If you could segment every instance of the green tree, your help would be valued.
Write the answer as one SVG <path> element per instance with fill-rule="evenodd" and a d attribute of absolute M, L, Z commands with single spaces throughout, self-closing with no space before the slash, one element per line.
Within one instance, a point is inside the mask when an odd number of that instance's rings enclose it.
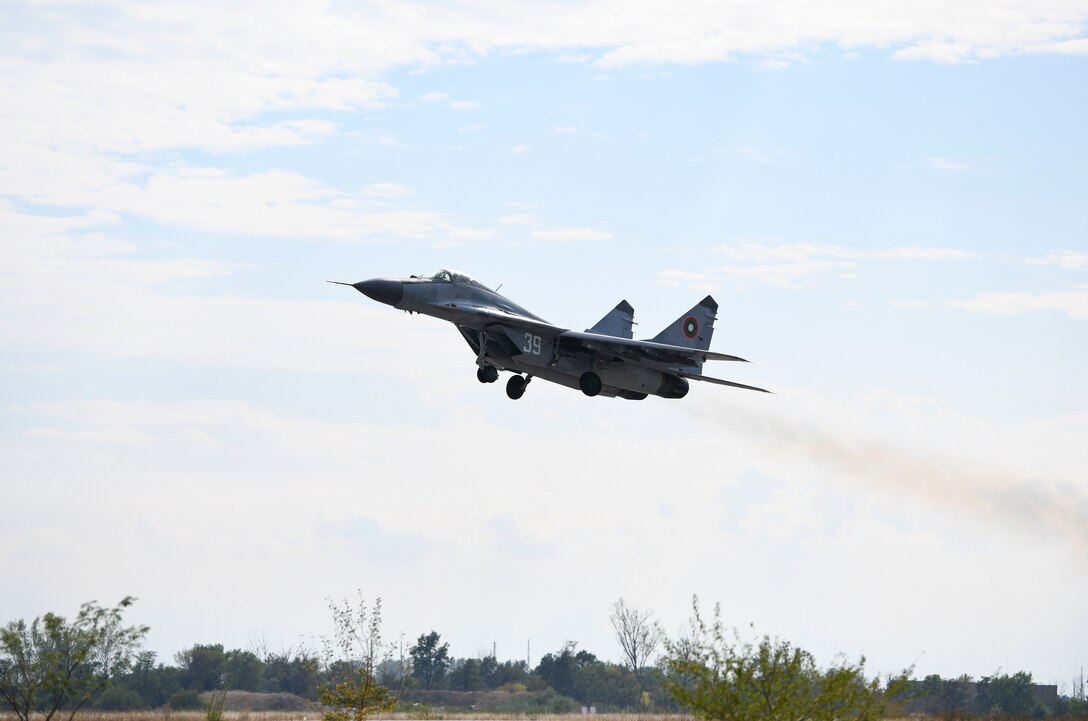
<path fill-rule="evenodd" d="M 442 681 L 450 664 L 448 649 L 448 643 L 440 643 L 440 635 L 433 630 L 428 634 L 423 634 L 417 640 L 416 644 L 410 648 L 409 653 L 412 660 L 412 674 L 424 687 L 429 689 L 434 687 Z"/>
<path fill-rule="evenodd" d="M 1038 703 L 1035 697 L 1032 673 L 1021 671 L 1014 674 L 995 674 L 989 677 L 984 677 L 977 683 L 976 706 L 981 713 L 994 714 L 1004 714 L 1023 717 L 1031 715 L 1042 715 L 1046 712 Z"/>
<path fill-rule="evenodd" d="M 828 669 L 820 669 L 811 654 L 785 641 L 764 636 L 756 641 L 742 641 L 736 631 L 727 632 L 721 624 L 719 605 L 715 607 L 713 624 L 708 625 L 700 615 L 696 599 L 690 635 L 675 641 L 666 641 L 667 663 L 670 674 L 667 687 L 680 704 L 688 708 L 699 718 L 720 721 L 743 721 L 769 719 L 780 721 L 832 721 L 881 719 L 890 698 L 901 695 L 908 686 L 909 669 L 889 680 L 886 689 L 877 677 L 868 681 L 864 674 L 864 657 L 856 665 L 841 659 Z"/>
<path fill-rule="evenodd" d="M 622 665 L 610 663 L 597 662 L 579 666 L 574 673 L 575 688 L 573 696 L 582 704 L 615 711 L 628 710 L 637 710 L 640 706 L 641 695 L 642 691 L 639 676 Z"/>
<path fill-rule="evenodd" d="M 392 711 L 396 704 L 396 698 L 377 679 L 378 666 L 390 657 L 391 651 L 381 640 L 381 598 L 377 599 L 369 613 L 360 592 L 358 607 L 353 606 L 346 600 L 339 604 L 329 599 L 334 621 L 334 637 L 324 639 L 325 661 L 329 679 L 319 688 L 319 701 L 330 709 L 323 714 L 326 721 L 363 721 L 372 714 Z"/>
<path fill-rule="evenodd" d="M 560 695 L 576 698 L 578 693 L 576 679 L 576 672 L 580 669 L 598 662 L 594 654 L 584 650 L 576 652 L 577 642 L 567 642 L 558 654 L 547 653 L 543 656 L 535 669 L 535 673 Z"/>
<path fill-rule="evenodd" d="M 486 677 L 480 660 L 470 658 L 468 659 L 458 659 L 453 662 L 447 675 L 448 686 L 451 690 L 464 691 L 475 691 L 486 688 Z"/>
<path fill-rule="evenodd" d="M 222 688 L 226 657 L 222 644 L 212 644 L 206 645 L 196 644 L 190 648 L 178 652 L 175 656 L 175 660 L 182 672 L 183 684 L 186 689 L 199 692 Z"/>
<path fill-rule="evenodd" d="M 237 649 L 225 653 L 224 674 L 224 688 L 234 690 L 257 691 L 263 675 L 264 665 L 258 657 L 253 652 Z"/>
<path fill-rule="evenodd" d="M 156 663 L 156 654 L 151 651 L 143 651 L 136 654 L 135 659 L 128 674 L 118 679 L 117 684 L 137 693 L 142 700 L 144 708 L 156 708 L 165 704 L 172 694 L 182 690 L 180 670 L 175 667 Z"/>
<path fill-rule="evenodd" d="M 35 619 L 28 625 L 23 620 L 11 621 L 0 630 L 0 699 L 22 721 L 28 721 L 32 714 L 43 714 L 48 721 L 62 708 L 67 712 L 69 721 L 100 692 L 111 684 L 110 675 L 126 665 L 147 632 L 147 626 L 121 626 L 122 614 L 136 599 L 127 596 L 117 606 L 108 609 L 91 602 L 83 604 L 76 618 L 69 623 L 64 617 L 49 613 Z M 108 643 L 108 651 L 102 647 Z"/>
<path fill-rule="evenodd" d="M 507 661 L 496 663 L 494 671 L 489 675 L 488 688 L 497 688 L 512 684 L 521 684 L 527 686 L 535 680 L 541 683 L 531 675 L 526 661 Z"/>
<path fill-rule="evenodd" d="M 315 675 L 320 660 L 309 650 L 301 646 L 296 649 L 289 648 L 267 654 L 263 660 L 263 669 L 259 690 L 263 692 L 287 692 L 310 699 L 315 699 L 314 689 Z"/>
<path fill-rule="evenodd" d="M 967 714 L 974 700 L 974 684 L 971 676 L 964 674 L 957 678 L 943 681 L 936 701 L 939 711 L 947 718 L 962 718 Z"/>

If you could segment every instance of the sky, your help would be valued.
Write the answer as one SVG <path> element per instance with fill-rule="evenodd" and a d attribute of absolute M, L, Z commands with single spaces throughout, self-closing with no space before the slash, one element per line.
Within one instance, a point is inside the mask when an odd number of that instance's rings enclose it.
<path fill-rule="evenodd" d="M 1088 136 L 1088 2 L 1064 0 L 673 2 L 399 2 L 31 2 L 0 5 L 0 568 L 5 569 L 0 622 L 138 596 L 126 619 L 152 627 L 146 643 L 164 659 L 195 643 L 288 648 L 332 632 L 328 598 L 383 598 L 387 639 L 439 631 L 455 656 L 537 660 L 569 641 L 612 661 L 621 658 L 607 618 L 616 599 L 650 610 L 672 636 L 684 629 L 693 604 L 721 604 L 724 623 L 784 638 L 813 652 L 820 663 L 865 655 L 870 672 L 982 676 L 1022 670 L 1065 688 L 1088 659 Z M 707 369 L 710 374 L 774 390 L 774 396 L 697 383 L 684 400 L 592 398 L 540 381 L 519 402 L 476 380 L 473 352 L 446 322 L 397 312 L 329 281 L 405 276 L 457 268 L 556 324 L 582 331 L 625 298 L 636 308 L 636 337 L 651 337 L 710 292 L 720 305 L 712 349 L 751 360 Z"/>

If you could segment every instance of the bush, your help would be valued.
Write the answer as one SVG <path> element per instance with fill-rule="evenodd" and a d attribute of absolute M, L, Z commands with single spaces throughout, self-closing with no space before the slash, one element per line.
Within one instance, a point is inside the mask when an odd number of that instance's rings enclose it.
<path fill-rule="evenodd" d="M 496 690 L 508 693 L 524 693 L 528 691 L 526 684 L 518 682 L 512 682 L 501 686 Z"/>
<path fill-rule="evenodd" d="M 581 707 L 578 701 L 569 697 L 558 695 L 551 699 L 548 708 L 549 712 L 557 714 L 571 714 L 579 711 Z"/>
<path fill-rule="evenodd" d="M 121 687 L 111 687 L 102 692 L 97 698 L 93 706 L 94 710 L 109 711 L 129 711 L 148 708 L 139 694 L 130 689 Z"/>
<path fill-rule="evenodd" d="M 690 709 L 697 718 L 730 721 L 762 721 L 766 719 L 819 721 L 868 720 L 881 718 L 889 701 L 901 695 L 908 685 L 909 669 L 889 680 L 886 691 L 878 678 L 867 679 L 864 674 L 864 657 L 855 665 L 841 658 L 827 670 L 819 668 L 811 654 L 780 639 L 764 636 L 754 641 L 744 641 L 735 630 L 730 634 L 721 623 L 719 607 L 715 607 L 713 623 L 708 625 L 701 617 L 696 601 L 689 636 L 665 643 L 670 677 L 666 687 L 680 704 Z"/>
<path fill-rule="evenodd" d="M 171 710 L 202 710 L 204 706 L 197 691 L 187 690 L 182 690 L 171 695 L 168 701 L 168 705 Z"/>

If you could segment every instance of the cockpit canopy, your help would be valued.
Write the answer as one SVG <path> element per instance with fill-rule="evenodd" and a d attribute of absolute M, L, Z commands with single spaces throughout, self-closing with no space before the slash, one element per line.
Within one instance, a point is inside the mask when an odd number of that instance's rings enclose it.
<path fill-rule="evenodd" d="M 456 282 L 465 283 L 483 289 L 488 290 L 485 286 L 465 274 L 455 271 L 441 269 L 428 278 L 436 282 Z"/>

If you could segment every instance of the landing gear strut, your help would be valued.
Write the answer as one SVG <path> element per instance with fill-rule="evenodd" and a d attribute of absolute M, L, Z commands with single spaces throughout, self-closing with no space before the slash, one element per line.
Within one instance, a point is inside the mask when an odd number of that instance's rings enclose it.
<path fill-rule="evenodd" d="M 480 366 L 477 371 L 477 378 L 482 383 L 494 383 L 498 378 L 498 370 L 493 366 Z"/>
<path fill-rule="evenodd" d="M 513 400 L 519 399 L 524 395 L 525 389 L 531 378 L 527 376 L 525 377 L 518 375 L 512 375 L 507 382 L 506 391 L 509 398 Z"/>
<path fill-rule="evenodd" d="M 592 371 L 587 371 L 580 376 L 579 381 L 579 387 L 586 396 L 596 396 L 601 392 L 603 384 L 599 375 Z"/>

